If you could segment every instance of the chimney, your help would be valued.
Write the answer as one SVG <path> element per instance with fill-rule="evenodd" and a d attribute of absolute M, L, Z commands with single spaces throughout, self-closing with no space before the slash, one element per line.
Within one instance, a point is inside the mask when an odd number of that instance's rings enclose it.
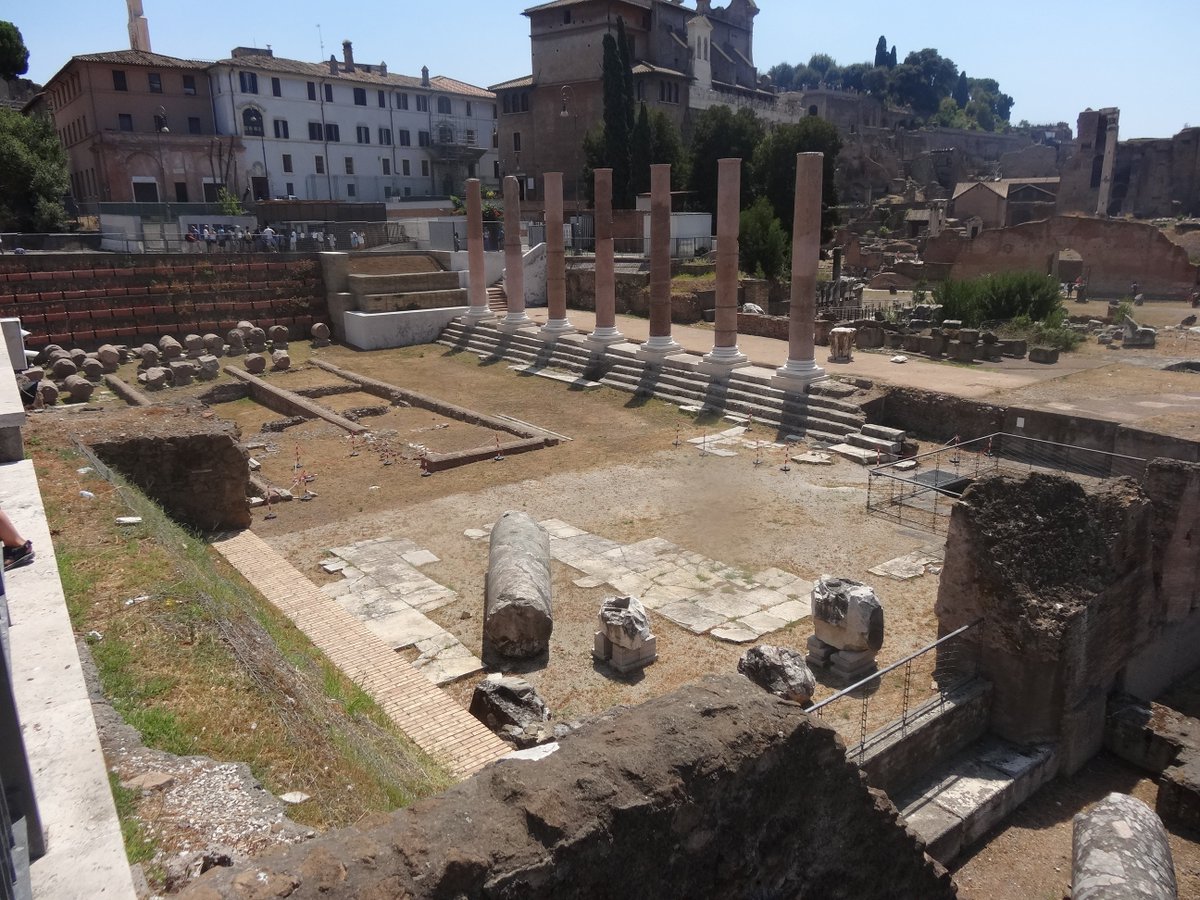
<path fill-rule="evenodd" d="M 424 87 L 430 87 L 429 70 L 427 66 L 423 66 L 421 70 L 421 85 Z"/>
<path fill-rule="evenodd" d="M 343 48 L 344 68 L 346 72 L 355 72 L 352 44 L 350 40 L 344 40 L 342 44 Z"/>
<path fill-rule="evenodd" d="M 386 62 L 381 62 L 378 67 L 379 74 L 384 76 L 388 75 Z"/>
<path fill-rule="evenodd" d="M 332 75 L 338 75 L 338 62 L 335 56 L 331 54 L 330 58 L 328 62 L 330 73 Z"/>

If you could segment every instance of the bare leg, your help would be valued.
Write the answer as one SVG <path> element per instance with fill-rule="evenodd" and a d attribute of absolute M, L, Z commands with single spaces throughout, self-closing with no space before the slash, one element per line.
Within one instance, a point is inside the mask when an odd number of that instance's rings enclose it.
<path fill-rule="evenodd" d="M 24 546 L 25 540 L 18 531 L 6 514 L 0 509 L 0 539 L 5 547 L 19 547 Z"/>

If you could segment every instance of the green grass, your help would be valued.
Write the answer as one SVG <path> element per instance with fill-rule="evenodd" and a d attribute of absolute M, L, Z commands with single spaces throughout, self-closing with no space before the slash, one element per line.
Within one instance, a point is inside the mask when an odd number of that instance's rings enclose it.
<path fill-rule="evenodd" d="M 123 841 L 130 865 L 147 862 L 153 858 L 158 849 L 157 843 L 146 835 L 142 823 L 137 817 L 137 801 L 140 795 L 138 790 L 123 787 L 115 773 L 109 773 L 109 780 L 120 824 Z"/>

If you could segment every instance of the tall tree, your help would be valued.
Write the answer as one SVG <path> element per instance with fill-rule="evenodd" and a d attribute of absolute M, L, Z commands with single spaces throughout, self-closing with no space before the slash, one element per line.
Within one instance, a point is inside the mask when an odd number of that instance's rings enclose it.
<path fill-rule="evenodd" d="M 959 72 L 959 75 L 952 96 L 956 104 L 961 108 L 965 108 L 970 100 L 970 85 L 965 70 Z"/>
<path fill-rule="evenodd" d="M 613 201 L 616 208 L 628 208 L 634 206 L 634 193 L 630 182 L 632 169 L 631 142 L 633 124 L 631 102 L 627 97 L 622 60 L 624 55 L 627 59 L 628 47 L 623 53 L 621 47 L 624 43 L 623 21 L 618 18 L 618 34 L 607 33 L 603 39 L 603 62 L 602 71 L 604 150 L 602 162 L 613 169 Z"/>
<path fill-rule="evenodd" d="M 671 165 L 671 183 L 673 189 L 683 190 L 688 182 L 688 166 L 682 137 L 679 129 L 669 115 L 661 110 L 655 110 L 650 113 L 650 123 L 652 131 L 652 150 L 651 163 Z"/>
<path fill-rule="evenodd" d="M 807 117 L 798 122 L 775 126 L 759 144 L 754 155 L 753 173 L 754 185 L 758 194 L 769 199 L 775 214 L 790 233 L 792 224 L 795 193 L 796 154 L 803 152 L 823 152 L 822 229 L 822 242 L 830 240 L 837 222 L 836 209 L 838 198 L 835 182 L 836 164 L 842 145 L 836 126 L 825 120 L 815 117 Z"/>
<path fill-rule="evenodd" d="M 635 193 L 647 193 L 650 189 L 650 169 L 653 153 L 653 133 L 646 103 L 641 103 L 637 119 L 632 133 L 630 146 L 632 175 L 632 186 Z"/>
<path fill-rule="evenodd" d="M 694 120 L 689 150 L 690 188 L 694 195 L 694 201 L 700 210 L 716 213 L 718 174 L 718 160 L 722 158 L 740 158 L 744 160 L 742 179 L 743 186 L 742 207 L 748 206 L 753 199 L 753 191 L 744 189 L 746 185 L 752 185 L 750 166 L 756 148 L 764 134 L 764 126 L 751 109 L 743 107 L 735 114 L 728 106 L 720 105 L 703 110 Z"/>
<path fill-rule="evenodd" d="M 13 23 L 6 21 L 0 21 L 0 78 L 11 80 L 26 73 L 28 69 L 29 52 L 25 45 L 20 31 Z"/>
<path fill-rule="evenodd" d="M 887 65 L 889 69 L 894 69 L 897 65 L 898 58 L 897 57 L 897 50 L 895 45 L 893 44 L 890 49 Z"/>
<path fill-rule="evenodd" d="M 888 64 L 888 44 L 885 36 L 881 35 L 878 40 L 875 51 L 874 62 L 874 66 L 879 67 L 886 67 Z"/>
<path fill-rule="evenodd" d="M 16 110 L 0 107 L 0 230 L 12 231 L 49 232 L 61 229 L 66 217 L 62 202 L 69 186 L 66 156 L 50 119 L 47 115 L 25 116 Z"/>

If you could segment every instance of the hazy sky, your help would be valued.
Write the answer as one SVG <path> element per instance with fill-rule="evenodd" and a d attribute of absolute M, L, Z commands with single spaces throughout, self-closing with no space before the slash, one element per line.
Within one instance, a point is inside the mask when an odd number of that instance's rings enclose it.
<path fill-rule="evenodd" d="M 871 59 L 880 33 L 897 46 L 899 58 L 916 48 L 935 47 L 974 77 L 994 77 L 1015 100 L 1012 121 L 1071 123 L 1085 107 L 1120 106 L 1122 138 L 1171 136 L 1187 124 L 1200 124 L 1200 98 L 1196 93 L 1196 27 L 1200 22 L 1195 0 L 1089 0 L 1014 0 L 998 5 L 922 0 L 908 4 L 878 0 L 849 0 L 827 4 L 804 0 L 758 0 L 754 57 L 761 71 L 779 62 L 804 62 L 815 52 L 827 52 L 843 65 Z M 528 21 L 520 12 L 533 3 L 515 0 L 355 0 L 345 3 L 311 0 L 143 0 L 155 52 L 209 60 L 226 57 L 234 45 L 271 46 L 277 55 L 313 61 L 340 53 L 342 39 L 352 39 L 356 59 L 363 62 L 387 61 L 390 71 L 416 75 L 422 67 L 484 87 L 530 73 Z M 73 55 L 128 47 L 125 0 L 42 0 L 36 3 L 4 3 L 0 18 L 13 18 L 31 53 L 29 77 L 43 84 Z"/>

